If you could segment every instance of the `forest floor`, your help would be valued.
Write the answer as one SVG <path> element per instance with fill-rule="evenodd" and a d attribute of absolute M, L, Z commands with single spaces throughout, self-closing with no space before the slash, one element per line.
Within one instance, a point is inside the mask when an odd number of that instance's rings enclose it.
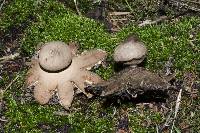
<path fill-rule="evenodd" d="M 200 128 L 200 77 L 200 58 L 199 54 L 200 50 L 200 19 L 199 12 L 194 10 L 176 7 L 168 3 L 162 3 L 158 0 L 153 1 L 137 0 L 133 2 L 126 0 L 125 1 L 93 2 L 89 0 L 82 1 L 77 1 L 77 6 L 72 0 L 68 1 L 60 0 L 25 0 L 5 1 L 1 2 L 0 11 L 0 132 L 71 132 L 80 133 L 85 132 L 89 133 L 116 132 L 170 132 L 173 126 L 173 132 L 199 132 Z M 27 71 L 30 67 L 30 60 L 37 50 L 38 44 L 54 40 L 58 40 L 66 42 L 77 42 L 80 46 L 80 51 L 96 48 L 102 49 L 108 52 L 108 66 L 98 68 L 95 72 L 101 76 L 105 80 L 109 79 L 115 71 L 112 57 L 113 49 L 122 41 L 126 39 L 129 35 L 136 35 L 146 46 L 148 50 L 148 56 L 142 66 L 154 72 L 158 73 L 162 72 L 167 62 L 172 59 L 172 68 L 175 74 L 175 82 L 179 83 L 179 87 L 173 91 L 169 91 L 170 97 L 163 102 L 155 101 L 125 102 L 126 101 L 108 103 L 105 99 L 99 98 L 94 98 L 88 99 L 82 94 L 76 95 L 71 107 L 68 111 L 64 109 L 58 104 L 54 102 L 44 105 L 39 105 L 33 98 L 32 90 L 25 87 L 25 80 Z M 178 100 L 180 100 L 180 106 L 178 106 Z M 181 97 L 178 96 L 182 90 Z"/>

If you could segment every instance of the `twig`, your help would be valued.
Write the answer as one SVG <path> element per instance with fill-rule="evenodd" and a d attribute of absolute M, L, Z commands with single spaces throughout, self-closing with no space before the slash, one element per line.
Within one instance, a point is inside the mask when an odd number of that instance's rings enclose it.
<path fill-rule="evenodd" d="M 172 117 L 171 117 L 173 113 L 173 112 L 171 107 L 169 115 L 168 115 L 166 120 L 164 124 L 164 125 L 161 126 L 159 130 L 159 133 L 161 133 L 163 129 L 166 129 L 164 128 L 169 127 L 169 125 L 172 121 Z"/>
<path fill-rule="evenodd" d="M 188 13 L 187 11 L 185 12 L 183 12 L 178 14 L 174 16 L 169 17 L 171 16 L 162 16 L 159 18 L 153 21 L 151 20 L 146 20 L 139 24 L 137 25 L 142 27 L 143 26 L 155 24 L 165 20 L 169 20 L 177 18 L 184 15 Z"/>
<path fill-rule="evenodd" d="M 10 88 L 13 83 L 19 78 L 19 75 L 17 75 L 8 85 L 4 90 L 0 90 L 0 101 L 3 97 L 5 91 L 6 93 L 6 90 Z"/>
<path fill-rule="evenodd" d="M 109 20 L 114 21 L 124 21 L 129 20 L 127 18 L 117 19 L 112 18 L 112 19 Z"/>
<path fill-rule="evenodd" d="M 17 53 L 14 53 L 16 54 L 7 55 L 9 56 L 4 56 L 0 58 L 0 63 L 7 62 L 5 61 L 13 59 L 19 56 L 21 54 Z"/>
<path fill-rule="evenodd" d="M 183 2 L 195 4 L 200 4 L 200 1 L 194 1 L 190 0 L 186 2 L 185 0 L 180 0 L 180 2 Z"/>
<path fill-rule="evenodd" d="M 19 78 L 19 75 L 17 75 L 8 85 L 3 91 L 4 92 L 9 88 L 10 88 L 13 83 Z"/>
<path fill-rule="evenodd" d="M 196 8 L 184 3 L 179 2 L 174 0 L 169 0 L 171 1 L 171 5 L 172 4 L 175 6 L 182 6 L 191 10 L 194 11 L 200 12 L 200 9 Z M 174 4 L 175 3 L 177 4 Z M 198 4 L 199 4 L 199 3 L 198 2 Z"/>
<path fill-rule="evenodd" d="M 115 16 L 125 15 L 129 15 L 131 13 L 129 12 L 110 12 L 109 15 L 112 16 L 112 15 Z"/>
<path fill-rule="evenodd" d="M 111 31 L 114 32 L 118 32 L 120 30 L 116 28 L 112 28 Z"/>
<path fill-rule="evenodd" d="M 0 6 L 0 12 L 2 8 L 5 3 L 5 0 L 3 0 L 3 1 Z"/>
<path fill-rule="evenodd" d="M 0 90 L 0 107 L 1 105 L 1 101 L 3 98 L 3 92 L 4 92 L 1 88 Z"/>
<path fill-rule="evenodd" d="M 53 112 L 53 114 L 61 116 L 66 116 L 70 114 L 69 112 L 65 111 L 57 111 Z"/>
<path fill-rule="evenodd" d="M 176 103 L 174 116 L 172 126 L 170 133 L 173 133 L 173 130 L 176 118 L 177 118 L 178 111 L 180 106 L 181 100 L 182 89 L 180 89 L 179 94 L 178 94 Z"/>
<path fill-rule="evenodd" d="M 159 129 L 157 123 L 156 126 L 156 133 L 159 133 Z"/>
<path fill-rule="evenodd" d="M 8 120 L 0 118 L 0 121 L 5 122 L 9 121 Z"/>
<path fill-rule="evenodd" d="M 129 4 L 127 0 L 125 0 L 126 3 L 128 7 L 131 12 L 134 12 L 130 5 Z"/>
<path fill-rule="evenodd" d="M 74 1 L 75 7 L 78 14 L 79 15 L 81 16 L 81 11 L 80 13 L 79 9 L 77 5 L 77 1 L 75 0 Z"/>
<path fill-rule="evenodd" d="M 117 112 L 115 107 L 114 107 L 112 116 L 114 116 L 116 113 Z"/>
<path fill-rule="evenodd" d="M 155 24 L 159 22 L 163 21 L 169 18 L 170 17 L 165 16 L 161 16 L 161 17 L 153 21 L 151 20 L 146 20 L 139 24 L 138 26 L 142 27 L 143 26 Z"/>
<path fill-rule="evenodd" d="M 190 40 L 189 43 L 192 47 L 194 51 L 199 52 L 200 50 L 196 47 L 198 46 L 194 46 L 196 45 L 192 42 L 195 40 Z"/>

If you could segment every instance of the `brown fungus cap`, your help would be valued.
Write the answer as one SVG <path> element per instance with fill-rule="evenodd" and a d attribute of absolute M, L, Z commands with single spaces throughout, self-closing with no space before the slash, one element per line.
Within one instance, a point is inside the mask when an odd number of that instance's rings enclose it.
<path fill-rule="evenodd" d="M 52 71 L 52 72 L 61 70 L 65 68 L 71 63 L 72 59 L 72 55 L 71 50 L 68 45 L 63 42 L 59 41 L 53 41 L 51 42 L 47 42 L 41 49 L 39 53 L 39 60 L 40 66 L 44 69 L 48 71 Z"/>
<path fill-rule="evenodd" d="M 129 37 L 129 38 L 117 46 L 114 52 L 114 60 L 117 62 L 121 62 L 125 64 L 134 65 L 138 64 L 142 62 L 146 56 L 147 52 L 147 50 L 143 43 L 138 41 L 136 37 L 132 36 Z"/>

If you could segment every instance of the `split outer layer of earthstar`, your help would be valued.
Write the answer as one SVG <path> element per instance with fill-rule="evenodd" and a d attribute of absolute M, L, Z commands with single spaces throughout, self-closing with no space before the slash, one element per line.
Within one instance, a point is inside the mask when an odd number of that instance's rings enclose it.
<path fill-rule="evenodd" d="M 49 101 L 53 94 L 57 91 L 58 97 L 61 105 L 66 109 L 70 108 L 74 95 L 74 88 L 76 87 L 87 96 L 91 97 L 92 95 L 86 92 L 84 88 L 89 84 L 95 84 L 103 81 L 97 74 L 96 74 L 87 70 L 106 58 L 107 55 L 105 51 L 99 49 L 95 50 L 86 51 L 79 55 L 76 54 L 78 49 L 75 45 L 71 44 L 67 45 L 63 42 L 59 41 L 52 41 L 54 42 L 49 42 L 45 44 L 41 49 L 39 53 L 39 58 L 32 60 L 32 66 L 28 73 L 26 84 L 29 86 L 34 85 L 34 96 L 36 100 L 41 104 L 45 104 Z"/>

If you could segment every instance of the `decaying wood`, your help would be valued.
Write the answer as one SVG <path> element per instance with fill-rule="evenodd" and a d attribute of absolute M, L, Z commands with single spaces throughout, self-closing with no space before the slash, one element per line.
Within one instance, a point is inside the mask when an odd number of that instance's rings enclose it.
<path fill-rule="evenodd" d="M 159 90 L 163 91 L 167 89 L 169 85 L 165 80 L 158 75 L 147 70 L 143 68 L 139 67 L 134 68 L 130 67 L 131 68 L 127 68 L 121 71 L 115 75 L 110 79 L 109 80 L 99 84 L 92 86 L 93 87 L 90 86 L 86 88 L 87 91 L 92 93 L 95 95 L 103 96 L 116 95 L 120 95 L 123 93 L 124 93 L 134 98 L 138 95 L 136 94 L 142 94 L 147 91 L 152 90 Z"/>

